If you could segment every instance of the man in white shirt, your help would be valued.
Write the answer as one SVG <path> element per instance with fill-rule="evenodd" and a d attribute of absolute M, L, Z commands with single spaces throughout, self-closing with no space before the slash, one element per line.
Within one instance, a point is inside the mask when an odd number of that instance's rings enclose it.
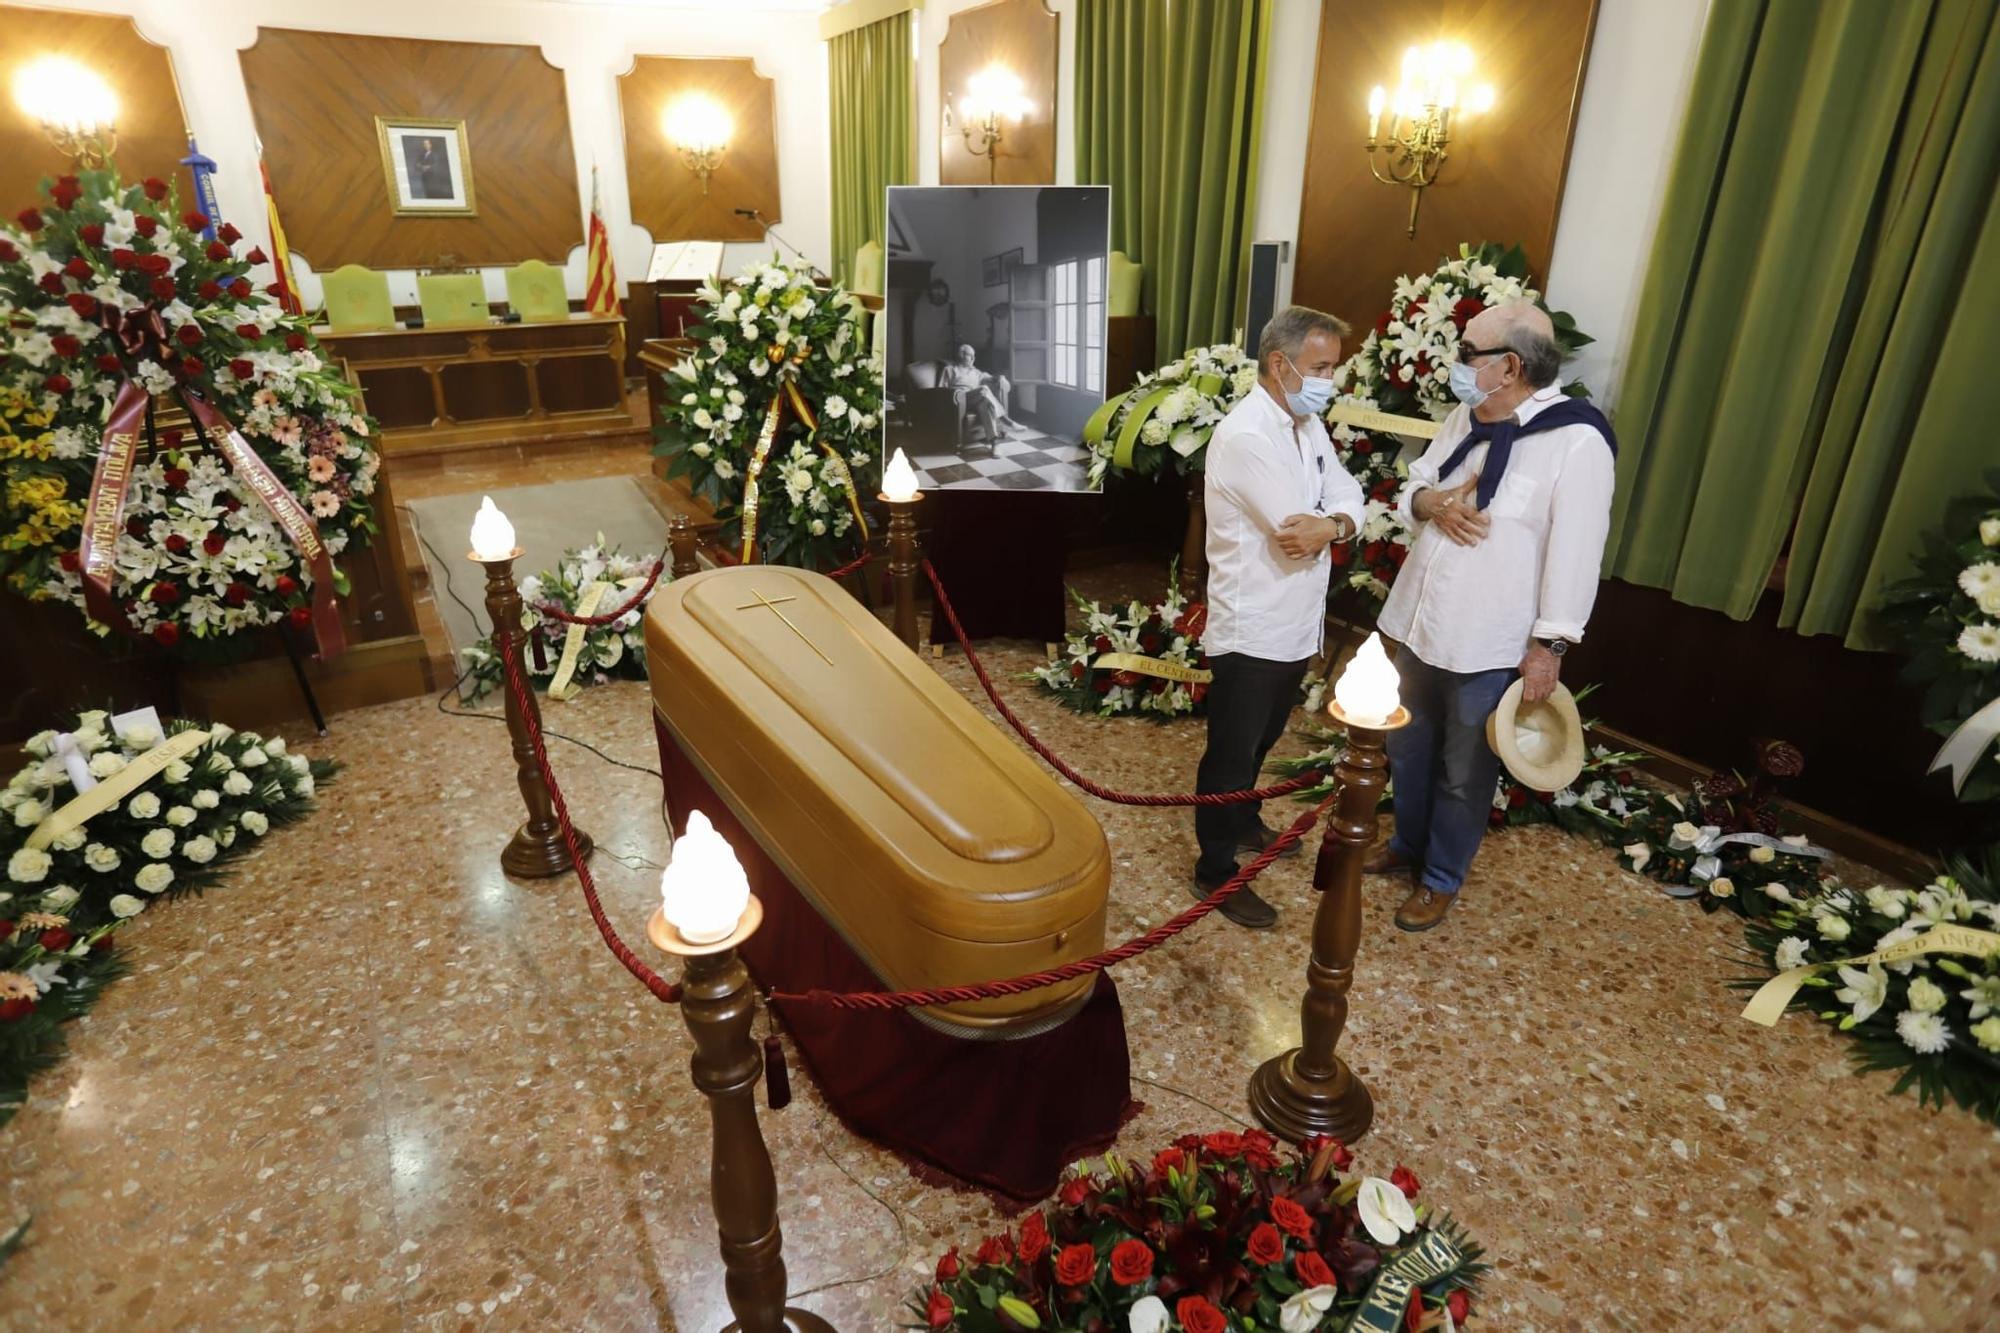
<path fill-rule="evenodd" d="M 1442 922 L 1454 902 L 1489 822 L 1500 762 L 1485 740 L 1485 721 L 1518 674 L 1526 701 L 1545 699 L 1555 689 L 1563 653 L 1581 638 L 1594 601 L 1614 486 L 1615 436 L 1600 412 L 1556 386 L 1562 353 L 1546 313 L 1524 300 L 1487 309 L 1468 323 L 1450 376 L 1461 403 L 1410 473 L 1398 507 L 1417 535 L 1377 622 L 1382 634 L 1401 643 L 1396 662 L 1411 723 L 1388 736 L 1396 832 L 1366 863 L 1370 873 L 1410 870 L 1414 888 L 1394 919 L 1403 930 L 1424 931 Z"/>
<path fill-rule="evenodd" d="M 1330 570 L 1329 543 L 1353 539 L 1364 514 L 1364 493 L 1336 456 L 1320 416 L 1330 399 L 1346 326 L 1333 316 L 1295 305 L 1275 314 L 1259 335 L 1259 384 L 1217 425 L 1206 451 L 1205 492 L 1208 618 L 1202 639 L 1214 677 L 1206 697 L 1208 740 L 1195 783 L 1198 793 L 1252 789 L 1296 702 L 1305 666 L 1320 646 Z M 1276 834 L 1262 823 L 1258 804 L 1195 807 L 1200 851 L 1192 887 L 1203 898 L 1236 874 L 1238 853 L 1261 850 Z M 1221 913 L 1242 926 L 1265 929 L 1276 921 L 1276 910 L 1246 887 L 1225 900 Z"/>

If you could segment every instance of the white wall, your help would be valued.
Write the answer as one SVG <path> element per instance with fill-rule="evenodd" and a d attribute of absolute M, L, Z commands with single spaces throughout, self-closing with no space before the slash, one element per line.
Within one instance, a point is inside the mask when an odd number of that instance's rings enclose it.
<path fill-rule="evenodd" d="M 1668 170 L 1685 110 L 1709 0 L 1602 0 L 1585 78 L 1545 297 L 1553 308 L 1567 310 L 1598 342 L 1583 349 L 1566 373 L 1587 383 L 1598 401 L 1615 411 L 1617 391 L 1631 343 L 1639 291 L 1644 278 Z"/>
<path fill-rule="evenodd" d="M 88 0 L 81 4 L 57 0 L 58 7 L 133 15 L 143 36 L 170 48 L 185 110 L 203 151 L 218 163 L 216 186 L 223 213 L 253 239 L 266 236 L 254 128 L 237 52 L 255 42 L 259 25 L 375 35 L 535 45 L 565 75 L 579 198 L 578 240 L 568 263 L 569 294 L 580 299 L 593 160 L 599 169 L 603 208 L 621 281 L 645 277 L 651 238 L 630 219 L 616 80 L 638 55 L 748 56 L 774 84 L 781 200 L 779 232 L 823 268 L 831 267 L 826 58 L 815 18 L 824 0 L 691 0 L 677 8 L 551 0 Z M 731 244 L 725 256 L 725 272 L 767 252 L 760 244 Z M 413 272 L 391 272 L 392 297 L 415 304 Z M 316 302 L 318 284 L 304 261 L 298 264 L 303 297 Z M 505 299 L 499 270 L 486 271 L 489 297 Z"/>
<path fill-rule="evenodd" d="M 1259 242 L 1282 241 L 1289 244 L 1287 261 L 1281 266 L 1276 304 L 1281 306 L 1290 300 L 1306 169 L 1322 0 L 1275 0 L 1268 56 L 1269 79 L 1264 104 L 1258 175 L 1251 240 Z"/>

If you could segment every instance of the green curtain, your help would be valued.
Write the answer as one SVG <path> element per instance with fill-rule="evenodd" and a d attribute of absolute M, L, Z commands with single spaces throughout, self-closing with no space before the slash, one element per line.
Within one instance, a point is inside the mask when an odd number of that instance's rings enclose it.
<path fill-rule="evenodd" d="M 915 181 L 913 15 L 907 11 L 828 39 L 830 106 L 832 244 L 835 280 L 844 287 L 850 280 L 855 253 L 865 242 L 884 240 L 886 187 Z"/>
<path fill-rule="evenodd" d="M 2000 307 L 1960 297 L 1968 281 L 1991 284 L 1993 201 L 2000 119 L 1994 0 L 1730 0 L 1712 7 L 1638 311 L 1634 343 L 1617 409 L 1623 448 L 1607 572 L 1742 619 L 1752 613 L 1789 538 L 1783 622 L 1869 647 L 1868 615 L 1883 586 L 1906 573 L 1922 534 L 1996 456 L 1990 435 L 1972 431 L 1970 381 L 1952 367 L 2000 334 Z"/>
<path fill-rule="evenodd" d="M 1076 179 L 1079 183 L 1112 185 L 1112 246 L 1146 267 L 1142 308 L 1156 317 L 1156 355 L 1162 363 L 1192 346 L 1228 340 L 1240 332 L 1255 201 L 1259 135 L 1265 86 L 1272 0 L 1081 0 L 1077 14 L 1075 114 Z"/>

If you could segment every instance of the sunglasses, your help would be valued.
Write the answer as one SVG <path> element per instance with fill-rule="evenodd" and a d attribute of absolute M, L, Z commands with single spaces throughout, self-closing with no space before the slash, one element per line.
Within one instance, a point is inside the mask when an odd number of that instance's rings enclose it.
<path fill-rule="evenodd" d="M 1507 354 L 1511 349 L 1503 348 L 1479 348 L 1466 341 L 1460 341 L 1456 346 L 1455 354 L 1458 363 L 1468 363 L 1475 358 Z"/>

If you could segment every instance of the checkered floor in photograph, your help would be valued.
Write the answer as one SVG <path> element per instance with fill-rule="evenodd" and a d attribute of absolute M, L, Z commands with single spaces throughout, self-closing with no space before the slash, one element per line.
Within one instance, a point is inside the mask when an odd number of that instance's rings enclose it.
<path fill-rule="evenodd" d="M 1087 482 L 1089 451 L 1083 446 L 1031 431 L 1000 442 L 990 455 L 980 443 L 968 446 L 963 454 L 910 452 L 910 460 L 925 488 L 1081 491 L 1089 489 Z"/>

